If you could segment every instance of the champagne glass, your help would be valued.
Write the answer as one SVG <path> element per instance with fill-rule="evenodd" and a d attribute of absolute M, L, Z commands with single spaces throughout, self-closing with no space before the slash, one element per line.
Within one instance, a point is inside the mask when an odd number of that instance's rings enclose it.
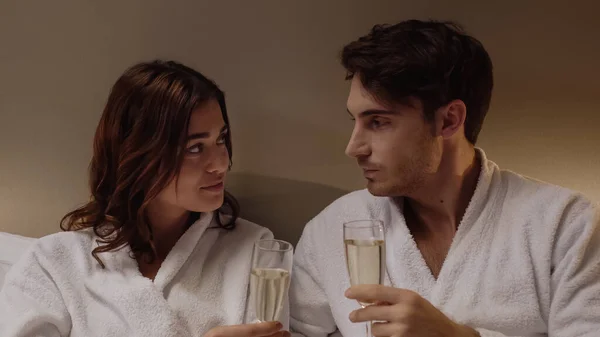
<path fill-rule="evenodd" d="M 260 240 L 255 243 L 252 260 L 252 266 L 250 278 L 250 293 L 251 305 L 254 309 L 254 315 L 257 322 L 277 321 L 279 320 L 288 292 L 292 267 L 293 255 L 293 246 L 289 242 L 278 240 Z"/>
<path fill-rule="evenodd" d="M 378 220 L 358 220 L 345 223 L 343 229 L 346 260 L 351 286 L 366 284 L 383 284 L 385 275 L 386 260 L 385 249 L 385 235 L 383 222 Z M 371 330 L 372 322 L 367 322 L 366 327 L 367 337 L 372 337 Z M 363 308 L 373 303 L 367 303 L 359 302 L 360 306 Z"/>

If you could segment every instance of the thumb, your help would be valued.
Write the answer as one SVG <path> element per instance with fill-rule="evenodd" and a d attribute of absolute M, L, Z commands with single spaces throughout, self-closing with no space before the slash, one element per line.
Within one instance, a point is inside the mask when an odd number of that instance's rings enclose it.
<path fill-rule="evenodd" d="M 212 330 L 209 333 L 206 337 L 259 337 L 268 336 L 280 331 L 283 327 L 281 323 L 277 322 L 260 322 L 262 323 L 247 324 L 232 326 L 219 327 Z"/>

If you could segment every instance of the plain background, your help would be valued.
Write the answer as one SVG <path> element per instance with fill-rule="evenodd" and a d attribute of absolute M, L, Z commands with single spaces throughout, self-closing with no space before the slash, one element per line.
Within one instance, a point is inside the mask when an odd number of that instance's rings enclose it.
<path fill-rule="evenodd" d="M 272 228 L 280 238 L 295 240 L 305 222 L 333 200 L 348 191 L 365 186 L 355 163 L 342 154 L 353 125 L 344 110 L 348 86 L 337 58 L 342 45 L 366 33 L 375 23 L 391 23 L 410 18 L 456 19 L 489 50 L 495 66 L 495 89 L 491 108 L 478 144 L 503 168 L 584 192 L 593 199 L 600 201 L 600 26 L 594 1 L 561 3 L 508 1 L 293 1 L 289 0 L 217 1 L 54 1 L 0 0 L 0 11 L 0 231 L 38 237 L 59 230 L 58 221 L 67 211 L 87 200 L 87 171 L 93 134 L 109 91 L 116 78 L 131 64 L 156 58 L 175 59 L 195 68 L 217 81 L 227 94 L 234 139 L 234 168 L 227 185 L 240 198 L 245 217 Z"/>

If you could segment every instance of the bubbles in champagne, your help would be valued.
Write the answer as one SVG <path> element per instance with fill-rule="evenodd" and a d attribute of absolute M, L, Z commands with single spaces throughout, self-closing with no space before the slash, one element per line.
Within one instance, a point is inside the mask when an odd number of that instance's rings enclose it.
<path fill-rule="evenodd" d="M 370 284 L 383 284 L 385 273 L 385 245 L 383 240 L 351 240 L 344 240 L 345 245 L 347 266 L 351 285 Z M 367 303 L 360 303 L 364 306 Z"/>
<path fill-rule="evenodd" d="M 251 297 L 254 304 L 256 318 L 260 321 L 275 321 L 279 320 L 284 301 L 287 294 L 290 282 L 290 276 L 289 272 L 283 269 L 271 268 L 254 268 L 251 273 L 250 285 Z"/>

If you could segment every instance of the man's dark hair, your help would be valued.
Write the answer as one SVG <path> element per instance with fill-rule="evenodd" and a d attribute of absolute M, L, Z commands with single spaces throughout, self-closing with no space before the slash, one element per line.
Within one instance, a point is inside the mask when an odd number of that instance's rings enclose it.
<path fill-rule="evenodd" d="M 432 121 L 436 109 L 456 99 L 463 101 L 467 109 L 465 125 L 465 137 L 471 144 L 475 144 L 490 104 L 493 82 L 492 62 L 487 52 L 478 40 L 466 34 L 460 26 L 451 22 L 409 20 L 393 25 L 375 25 L 370 33 L 345 46 L 342 52 L 342 63 L 348 72 L 347 80 L 358 76 L 363 86 L 379 101 L 392 104 L 396 103 L 407 104 L 409 98 L 417 98 L 423 103 L 425 119 Z"/>

